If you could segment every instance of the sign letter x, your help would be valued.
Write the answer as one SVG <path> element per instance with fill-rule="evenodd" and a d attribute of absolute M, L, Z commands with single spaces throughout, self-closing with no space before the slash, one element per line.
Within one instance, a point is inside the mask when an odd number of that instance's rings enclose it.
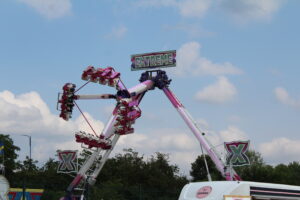
<path fill-rule="evenodd" d="M 226 149 L 228 153 L 227 158 L 226 160 L 228 165 L 236 166 L 249 165 L 250 163 L 249 159 L 246 154 L 246 152 L 248 149 L 249 145 L 249 141 L 235 141 L 233 142 L 225 143 L 225 149 Z"/>
<path fill-rule="evenodd" d="M 73 172 L 77 171 L 77 168 L 75 163 L 77 151 L 61 151 L 57 153 L 60 161 L 58 168 L 58 172 L 64 172 L 66 173 Z"/>

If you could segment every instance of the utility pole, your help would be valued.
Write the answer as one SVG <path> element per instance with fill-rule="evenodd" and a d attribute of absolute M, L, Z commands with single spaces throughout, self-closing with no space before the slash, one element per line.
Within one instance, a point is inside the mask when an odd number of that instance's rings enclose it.
<path fill-rule="evenodd" d="M 29 163 L 29 171 L 31 168 L 31 136 L 29 135 L 21 135 L 27 137 L 28 137 L 29 141 L 29 160 L 30 158 Z"/>
<path fill-rule="evenodd" d="M 29 135 L 22 135 L 22 136 L 28 137 L 29 141 L 29 170 L 31 170 L 31 161 L 32 163 L 31 158 L 31 136 Z M 26 197 L 25 192 L 26 194 L 26 190 L 24 176 L 23 179 L 23 190 L 22 188 L 23 194 L 22 195 L 23 197 L 21 198 L 25 199 Z"/>

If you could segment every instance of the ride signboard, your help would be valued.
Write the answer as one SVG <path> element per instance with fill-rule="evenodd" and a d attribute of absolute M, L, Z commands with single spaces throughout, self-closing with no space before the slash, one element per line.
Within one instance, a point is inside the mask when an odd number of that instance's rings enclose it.
<path fill-rule="evenodd" d="M 171 51 L 153 52 L 152 53 L 136 54 L 131 56 L 131 60 L 132 64 L 131 65 L 131 69 L 132 71 L 141 70 L 145 70 L 170 67 L 175 67 L 176 65 L 176 50 L 169 50 Z"/>
<path fill-rule="evenodd" d="M 225 142 L 224 145 L 227 152 L 227 160 L 226 158 L 227 165 L 232 166 L 238 166 L 249 165 L 250 163 L 248 156 L 246 154 L 247 151 L 249 146 L 250 141 L 235 141 L 231 142 Z"/>
<path fill-rule="evenodd" d="M 59 165 L 57 171 L 59 173 L 68 173 L 77 172 L 78 167 L 77 158 L 77 151 L 71 150 L 65 150 L 63 151 L 57 151 L 58 156 L 59 160 Z"/>

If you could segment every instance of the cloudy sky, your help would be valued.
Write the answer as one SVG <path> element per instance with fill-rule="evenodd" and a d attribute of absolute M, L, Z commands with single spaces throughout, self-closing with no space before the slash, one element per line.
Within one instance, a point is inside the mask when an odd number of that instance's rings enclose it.
<path fill-rule="evenodd" d="M 222 152 L 222 142 L 248 138 L 251 142 L 251 148 L 261 153 L 268 164 L 287 163 L 291 161 L 299 161 L 300 143 L 300 86 L 297 79 L 300 73 L 299 61 L 300 43 L 300 26 L 298 25 L 300 1 L 293 0 L 111 0 L 72 1 L 68 0 L 5 0 L 0 2 L 0 132 L 11 135 L 17 145 L 21 147 L 20 160 L 28 154 L 28 140 L 22 134 L 32 135 L 33 145 L 33 157 L 42 164 L 49 156 L 54 157 L 56 149 L 74 149 L 79 148 L 74 139 L 74 132 L 78 130 L 90 131 L 76 109 L 71 121 L 65 122 L 58 117 L 59 113 L 56 109 L 57 95 L 64 83 L 71 82 L 79 86 L 85 83 L 80 78 L 82 71 L 89 65 L 100 67 L 112 66 L 122 74 L 122 79 L 129 88 L 138 83 L 140 72 L 130 72 L 130 55 L 140 53 L 177 49 L 177 67 L 166 70 L 173 81 L 170 87 L 194 117 L 211 142 Z M 114 152 L 119 152 L 124 148 L 132 148 L 148 157 L 155 152 L 169 153 L 171 162 L 179 165 L 184 175 L 188 173 L 190 165 L 201 152 L 198 143 L 161 91 L 156 90 L 147 93 L 141 104 L 142 116 L 136 123 L 134 134 L 122 137 Z M 108 119 L 115 101 L 83 101 L 78 103 L 85 112 L 99 133 Z M 115 93 L 113 89 L 101 85 L 91 84 L 82 90 L 83 94 Z"/>

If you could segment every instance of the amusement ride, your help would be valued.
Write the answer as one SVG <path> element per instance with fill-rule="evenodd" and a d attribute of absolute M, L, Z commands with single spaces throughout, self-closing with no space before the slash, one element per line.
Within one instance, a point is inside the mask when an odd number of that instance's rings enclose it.
<path fill-rule="evenodd" d="M 262 183 L 248 182 L 244 182 L 236 172 L 219 154 L 207 139 L 205 133 L 202 132 L 195 121 L 184 106 L 170 89 L 171 80 L 165 71 L 160 68 L 168 67 L 172 67 L 176 65 L 176 50 L 143 54 L 138 54 L 131 56 L 132 63 L 131 70 L 146 70 L 141 75 L 139 79 L 140 83 L 131 88 L 127 88 L 120 78 L 121 74 L 112 67 L 100 68 L 89 66 L 82 72 L 81 79 L 87 82 L 82 86 L 77 89 L 75 84 L 71 83 L 66 83 L 63 87 L 63 92 L 59 95 L 58 102 L 58 107 L 60 111 L 60 117 L 67 121 L 72 117 L 73 108 L 77 107 L 90 127 L 93 133 L 88 133 L 80 131 L 75 133 L 76 142 L 81 143 L 83 147 L 91 150 L 92 154 L 88 156 L 78 171 L 75 177 L 66 190 L 66 195 L 60 199 L 63 200 L 84 199 L 84 196 L 77 197 L 75 194 L 78 188 L 85 189 L 86 185 L 93 186 L 102 169 L 120 138 L 124 135 L 135 133 L 133 126 L 138 118 L 141 117 L 141 110 L 138 106 L 147 92 L 156 89 L 161 89 L 198 141 L 214 163 L 217 169 L 227 181 L 221 181 L 205 182 L 203 184 L 191 183 L 184 187 L 179 198 L 180 200 L 195 199 L 211 199 L 219 200 L 224 199 L 232 200 L 236 199 L 249 200 L 253 195 L 253 199 L 276 199 L 278 192 L 286 193 L 292 190 L 300 197 L 300 191 L 299 187 L 285 189 L 290 186 L 274 184 L 259 185 Z M 100 135 L 98 135 L 76 102 L 80 100 L 90 100 L 92 99 L 96 100 L 103 99 L 111 99 L 117 102 L 111 116 Z M 112 94 L 101 94 L 83 95 L 78 93 L 81 89 L 90 83 L 94 83 L 108 86 L 116 89 L 116 92 Z M 272 198 L 268 198 L 267 193 L 263 194 L 267 189 L 261 190 L 261 188 L 272 188 L 276 187 L 271 194 Z M 232 145 L 237 148 L 242 142 L 235 142 L 225 145 Z M 249 190 L 235 189 L 242 186 Z M 244 143 L 242 149 L 249 144 Z M 232 196 L 223 194 L 237 194 Z M 218 188 L 212 192 L 214 187 Z M 287 198 L 290 199 L 298 199 L 296 198 Z M 211 177 L 207 178 L 211 181 Z"/>

